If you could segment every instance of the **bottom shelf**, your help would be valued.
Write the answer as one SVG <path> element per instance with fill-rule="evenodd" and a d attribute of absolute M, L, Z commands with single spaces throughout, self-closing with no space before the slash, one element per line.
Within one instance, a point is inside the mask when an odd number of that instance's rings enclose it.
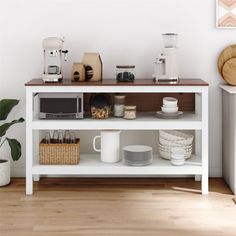
<path fill-rule="evenodd" d="M 187 164 L 183 166 L 174 166 L 167 160 L 161 158 L 154 154 L 153 162 L 151 165 L 143 166 L 130 166 L 126 165 L 122 162 L 114 163 L 110 164 L 101 162 L 99 155 L 88 154 L 84 155 L 82 154 L 80 158 L 80 163 L 77 165 L 41 165 L 37 164 L 33 165 L 32 174 L 47 175 L 69 175 L 92 176 L 129 176 L 147 176 L 170 175 L 202 175 L 202 166 L 194 165 Z M 188 161 L 199 163 L 201 160 L 200 156 L 192 155 Z"/>

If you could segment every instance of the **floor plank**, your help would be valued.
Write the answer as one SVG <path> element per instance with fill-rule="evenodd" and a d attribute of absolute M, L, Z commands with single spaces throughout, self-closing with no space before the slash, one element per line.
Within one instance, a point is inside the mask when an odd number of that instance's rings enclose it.
<path fill-rule="evenodd" d="M 42 178 L 39 183 L 34 183 L 34 196 L 25 196 L 25 179 L 13 179 L 9 186 L 0 188 L 0 235 L 3 236 L 39 236 L 92 235 L 164 235 L 198 236 L 205 235 L 213 236 L 228 235 L 236 235 L 236 206 L 233 200 L 234 196 L 225 184 L 222 179 L 210 179 L 210 192 L 208 196 L 202 196 L 199 191 L 200 187 L 200 183 L 190 179 L 85 179 L 73 178 L 69 179 L 61 178 Z"/>

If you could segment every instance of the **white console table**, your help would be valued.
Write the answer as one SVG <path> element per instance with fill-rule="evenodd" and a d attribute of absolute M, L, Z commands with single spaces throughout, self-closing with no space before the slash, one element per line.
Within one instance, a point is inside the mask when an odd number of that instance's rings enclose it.
<path fill-rule="evenodd" d="M 235 86 L 225 85 L 221 85 L 222 91 L 222 125 L 223 123 L 222 129 L 222 133 L 223 155 L 223 176 L 225 180 L 235 195 L 236 193 L 236 88 Z"/>
<path fill-rule="evenodd" d="M 151 79 L 137 80 L 133 83 L 117 83 L 116 80 L 104 80 L 101 82 L 92 82 L 88 83 L 84 82 L 79 83 L 75 83 L 65 80 L 61 83 L 55 84 L 45 84 L 39 79 L 34 79 L 25 84 L 26 86 L 26 194 L 30 196 L 33 192 L 33 181 L 38 179 L 40 175 L 59 175 L 98 176 L 100 175 L 109 177 L 113 176 L 122 177 L 122 176 L 155 177 L 166 175 L 172 175 L 176 176 L 187 175 L 194 176 L 202 181 L 202 194 L 208 194 L 208 84 L 200 79 L 182 79 L 177 84 L 159 83 L 154 83 Z M 37 156 L 38 144 L 37 134 L 35 140 L 35 132 L 42 130 L 66 129 L 71 130 L 91 130 L 114 129 L 123 130 L 158 130 L 162 129 L 191 130 L 195 131 L 195 151 L 190 160 L 194 162 L 201 162 L 201 165 L 193 165 L 175 166 L 171 165 L 169 161 L 161 159 L 158 155 L 154 155 L 154 160 L 152 165 L 140 167 L 134 167 L 125 165 L 121 163 L 107 164 L 101 162 L 99 156 L 90 154 L 82 155 L 79 165 L 39 165 Z M 33 108 L 33 104 L 34 96 L 39 93 L 72 93 L 76 92 L 89 93 L 173 93 L 195 93 L 195 111 L 191 112 L 185 112 L 183 118 L 175 120 L 157 119 L 154 112 L 151 116 L 148 112 L 138 116 L 136 120 L 127 120 L 112 117 L 106 120 L 95 120 L 88 118 L 80 120 L 42 120 L 38 119 L 37 112 Z"/>

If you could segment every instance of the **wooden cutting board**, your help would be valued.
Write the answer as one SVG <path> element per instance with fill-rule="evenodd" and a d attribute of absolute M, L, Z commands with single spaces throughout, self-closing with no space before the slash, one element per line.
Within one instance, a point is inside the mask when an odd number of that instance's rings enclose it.
<path fill-rule="evenodd" d="M 224 80 L 231 85 L 236 85 L 236 58 L 231 58 L 233 59 L 230 59 L 226 62 L 225 63 L 223 66 L 222 73 Z"/>
<path fill-rule="evenodd" d="M 226 62 L 230 59 L 232 58 L 236 58 L 236 44 L 234 45 L 232 45 L 225 48 L 221 53 L 218 59 L 218 67 L 219 73 L 223 76 L 222 70 L 225 63 Z"/>

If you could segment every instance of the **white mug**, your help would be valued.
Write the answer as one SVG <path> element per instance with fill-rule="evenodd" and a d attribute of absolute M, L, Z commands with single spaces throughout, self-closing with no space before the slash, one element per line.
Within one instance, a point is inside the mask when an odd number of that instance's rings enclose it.
<path fill-rule="evenodd" d="M 120 132 L 122 131 L 116 130 L 102 130 L 100 136 L 95 136 L 93 140 L 93 149 L 97 152 L 101 152 L 101 161 L 108 163 L 112 163 L 119 162 L 120 160 Z M 96 148 L 96 141 L 99 137 L 101 140 L 101 147 L 100 149 Z"/>

